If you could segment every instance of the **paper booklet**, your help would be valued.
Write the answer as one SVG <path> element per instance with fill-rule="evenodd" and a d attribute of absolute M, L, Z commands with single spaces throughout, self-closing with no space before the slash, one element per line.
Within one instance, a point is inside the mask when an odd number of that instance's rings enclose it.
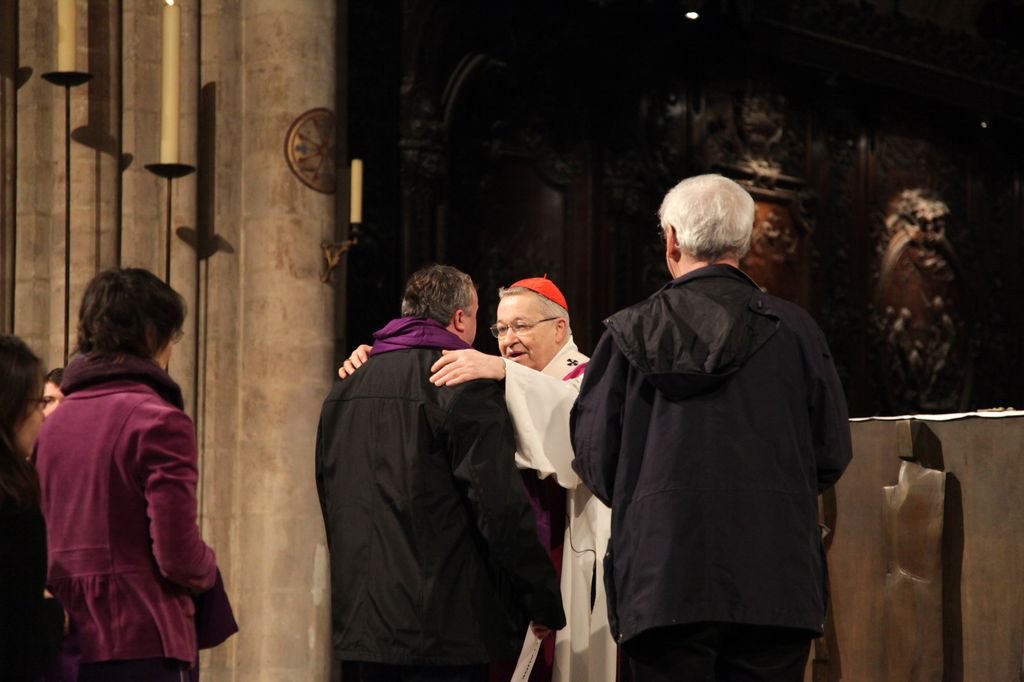
<path fill-rule="evenodd" d="M 522 648 L 515 669 L 511 678 L 510 682 L 527 682 L 529 678 L 539 652 L 542 640 L 538 639 L 532 632 L 533 622 L 527 628 Z"/>

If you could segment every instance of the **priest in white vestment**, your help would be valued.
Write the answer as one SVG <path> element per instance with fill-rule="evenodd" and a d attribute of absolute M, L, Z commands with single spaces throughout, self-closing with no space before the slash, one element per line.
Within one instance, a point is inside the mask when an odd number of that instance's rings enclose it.
<path fill-rule="evenodd" d="M 569 430 L 569 414 L 578 394 L 587 357 L 580 353 L 572 338 L 566 299 L 554 284 L 546 278 L 530 278 L 500 290 L 496 323 L 490 328 L 498 340 L 501 358 L 470 350 L 448 352 L 434 365 L 431 380 L 437 385 L 451 385 L 480 378 L 505 379 L 506 400 L 516 431 L 518 468 L 536 471 L 539 478 L 553 477 L 566 492 L 567 519 L 562 558 L 561 588 L 568 625 L 556 634 L 553 682 L 615 682 L 617 670 L 617 648 L 610 633 L 604 584 L 603 561 L 610 535 L 611 511 L 584 486 L 571 467 L 573 456 Z"/>

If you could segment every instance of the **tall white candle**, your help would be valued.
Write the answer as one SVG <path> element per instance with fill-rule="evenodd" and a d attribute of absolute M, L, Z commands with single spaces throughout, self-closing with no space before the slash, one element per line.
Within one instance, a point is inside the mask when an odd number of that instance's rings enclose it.
<path fill-rule="evenodd" d="M 58 32 L 57 51 L 57 72 L 72 72 L 76 70 L 76 0 L 57 0 L 57 28 Z"/>
<path fill-rule="evenodd" d="M 350 224 L 362 224 L 363 193 L 363 160 L 354 158 L 351 162 L 350 213 Z"/>
<path fill-rule="evenodd" d="M 181 21 L 180 6 L 174 4 L 174 0 L 165 0 L 166 4 L 163 8 L 162 86 L 161 115 L 160 163 L 179 163 L 179 147 L 180 67 L 180 35 Z"/>

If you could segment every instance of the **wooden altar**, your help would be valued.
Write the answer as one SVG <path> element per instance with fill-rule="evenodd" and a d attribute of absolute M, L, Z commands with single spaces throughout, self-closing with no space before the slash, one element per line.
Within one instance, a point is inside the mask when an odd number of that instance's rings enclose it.
<path fill-rule="evenodd" d="M 852 682 L 1017 682 L 1023 679 L 1024 625 L 1024 510 L 1017 500 L 1024 483 L 1024 411 L 856 420 L 851 423 L 855 458 L 833 492 L 822 498 L 822 517 L 827 527 L 832 600 L 828 634 L 814 649 L 807 679 Z"/>

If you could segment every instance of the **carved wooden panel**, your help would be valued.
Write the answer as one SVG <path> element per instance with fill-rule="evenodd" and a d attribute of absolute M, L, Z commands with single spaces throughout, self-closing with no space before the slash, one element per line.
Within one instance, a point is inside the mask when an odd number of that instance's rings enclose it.
<path fill-rule="evenodd" d="M 954 240 L 963 229 L 965 204 L 960 200 L 964 178 L 961 170 L 949 154 L 928 140 L 889 135 L 880 138 L 877 156 L 879 185 L 875 193 L 881 209 L 874 225 L 878 261 L 873 313 L 877 348 L 876 358 L 879 381 L 890 413 L 957 411 L 968 404 L 971 389 L 970 312 L 965 294 L 965 281 Z"/>
<path fill-rule="evenodd" d="M 955 79 L 970 80 L 978 64 L 957 58 L 944 65 L 956 73 L 929 72 L 874 50 L 884 43 L 929 61 L 971 52 L 971 38 L 945 36 L 894 11 L 813 0 L 790 3 L 706 3 L 706 23 L 685 22 L 673 0 L 655 0 L 639 8 L 621 0 L 475 4 L 467 1 L 404 0 L 402 29 L 403 81 L 389 85 L 401 92 L 400 179 L 393 201 L 402 207 L 398 257 L 406 269 L 427 260 L 442 260 L 466 268 L 481 281 L 485 315 L 493 309 L 495 288 L 522 274 L 550 274 L 567 290 L 581 347 L 591 348 L 607 315 L 650 294 L 668 280 L 655 216 L 663 194 L 683 177 L 717 170 L 745 182 L 758 202 L 755 242 L 743 264 L 767 289 L 807 307 L 826 333 L 855 416 L 1023 402 L 1024 372 L 1014 360 L 1024 353 L 1024 324 L 1012 301 L 1024 285 L 1020 154 L 980 139 L 974 114 L 949 106 L 963 95 L 928 100 Z M 923 244 L 891 234 L 886 222 L 903 191 L 931 192 L 949 208 L 942 239 Z M 840 25 L 870 46 L 867 54 L 830 40 Z M 927 272 L 936 253 L 955 274 L 950 282 Z M 893 70 L 850 66 L 862 57 Z"/>
<path fill-rule="evenodd" d="M 966 329 L 962 275 L 954 249 L 945 236 L 945 224 L 949 216 L 948 206 L 935 195 L 921 190 L 904 190 L 890 202 L 885 221 L 888 233 L 888 243 L 884 252 L 878 286 L 879 333 L 883 349 L 883 365 L 886 390 L 896 410 L 913 411 L 954 411 L 960 407 L 969 388 L 967 381 Z"/>

